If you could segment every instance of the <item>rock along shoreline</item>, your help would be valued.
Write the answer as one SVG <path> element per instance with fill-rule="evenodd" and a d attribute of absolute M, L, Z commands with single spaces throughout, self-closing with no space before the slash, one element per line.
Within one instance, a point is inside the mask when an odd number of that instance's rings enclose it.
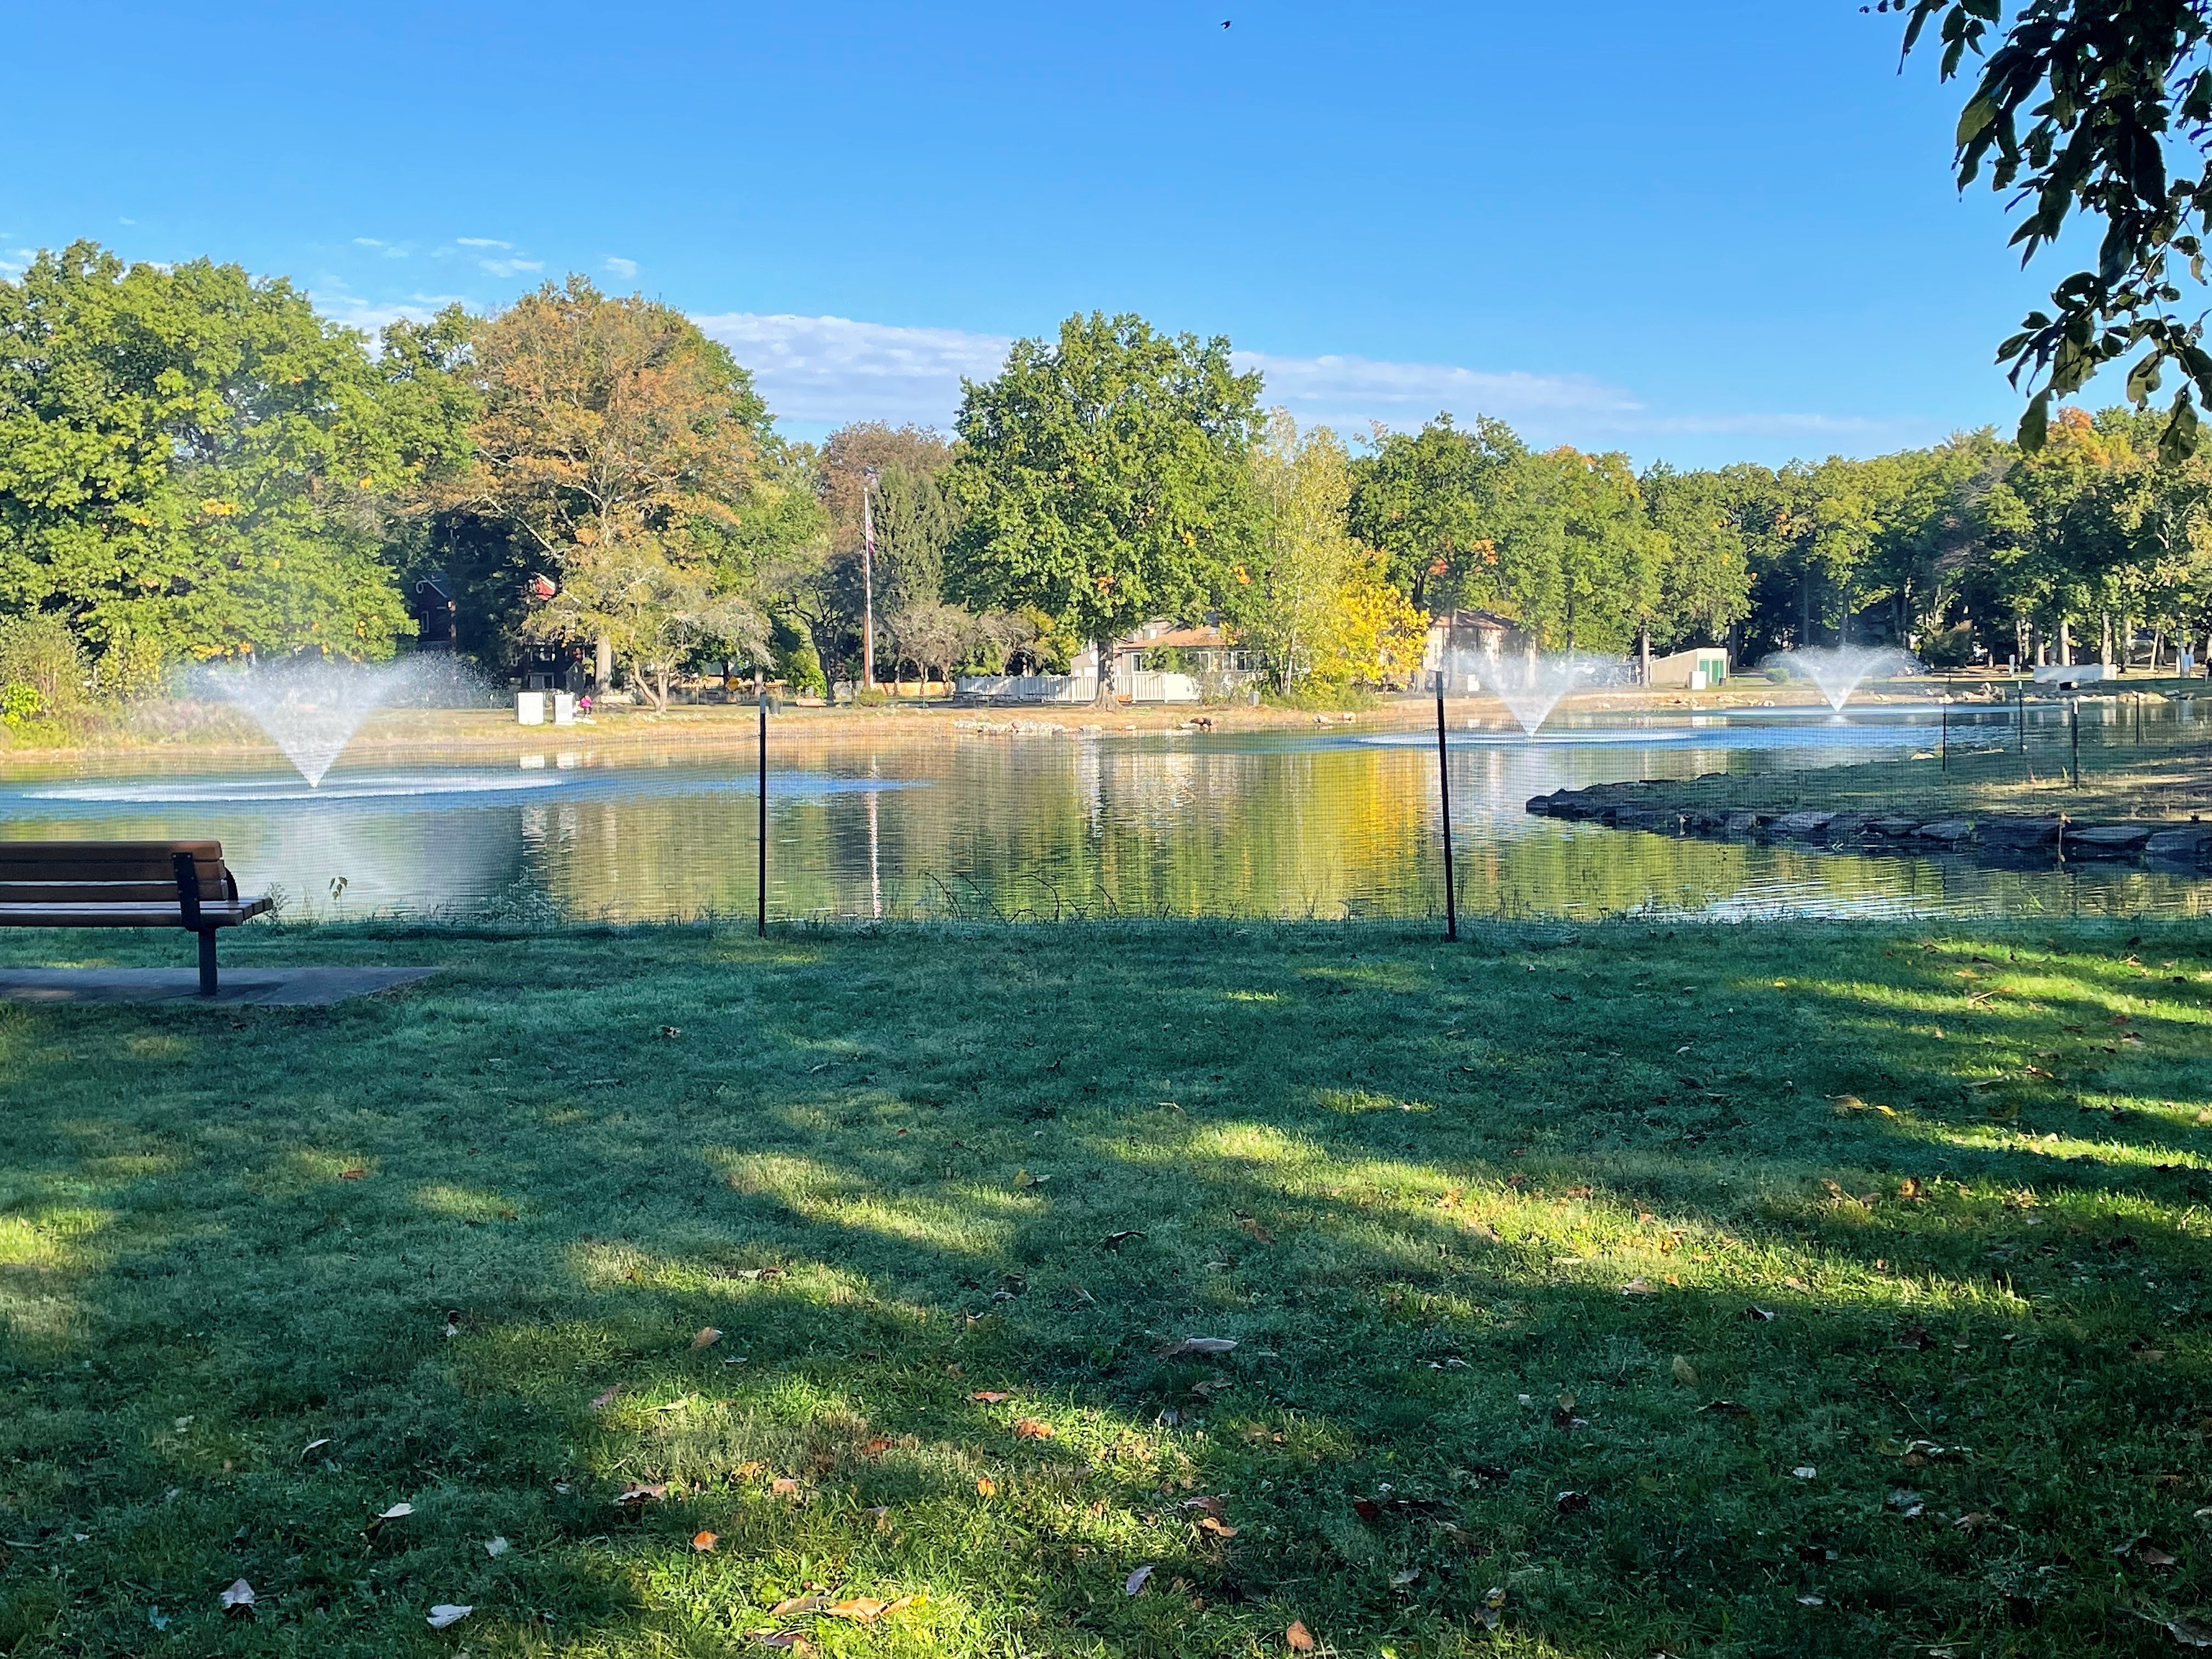
<path fill-rule="evenodd" d="M 1905 810 L 1885 812 L 1730 809 L 1694 805 L 1666 799 L 1666 784 L 1638 781 L 1563 790 L 1528 799 L 1525 810 L 1534 815 L 1669 836 L 1768 842 L 1794 842 L 1911 855 L 1949 851 L 2012 865 L 2124 861 L 2172 867 L 2212 868 L 2212 823 L 2166 821 L 2086 821 L 2059 816 L 1929 814 Z"/>

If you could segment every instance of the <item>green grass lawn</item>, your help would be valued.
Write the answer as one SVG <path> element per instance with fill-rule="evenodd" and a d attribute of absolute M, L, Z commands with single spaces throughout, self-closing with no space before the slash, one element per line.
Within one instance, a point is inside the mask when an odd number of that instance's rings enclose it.
<path fill-rule="evenodd" d="M 496 937 L 390 927 L 246 929 L 225 959 L 444 963 L 422 986 L 328 1010 L 0 1008 L 0 1652 L 82 1655 L 772 1655 L 760 1635 L 826 1655 L 1282 1654 L 1308 1633 L 1323 1654 L 1689 1655 L 2171 1654 L 2166 1620 L 2212 1612 L 2212 932 L 2201 926 L 1893 930 L 1824 925 L 1492 933 L 1451 948 L 1411 927 L 1125 926 L 745 934 L 698 927 Z M 8 961 L 182 961 L 177 936 L 0 934 Z"/>
<path fill-rule="evenodd" d="M 2003 744 L 2001 736 L 1985 731 L 1964 737 L 1944 763 L 1932 749 L 1920 757 L 1798 769 L 1710 774 L 1694 780 L 1653 781 L 1650 793 L 1670 807 L 1785 812 L 1801 810 L 1976 817 L 1999 815 L 2069 818 L 2082 823 L 2137 820 L 2184 821 L 2212 815 L 2212 717 L 2208 717 L 2200 741 L 2195 729 L 2178 738 L 2169 731 L 2140 748 L 2118 743 L 2084 747 L 2078 787 L 2072 781 L 2066 749 L 2042 732 L 2025 758 Z"/>

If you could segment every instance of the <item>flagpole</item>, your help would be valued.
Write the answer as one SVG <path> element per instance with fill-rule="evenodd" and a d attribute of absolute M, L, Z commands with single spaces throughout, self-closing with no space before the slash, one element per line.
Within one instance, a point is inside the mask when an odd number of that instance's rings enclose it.
<path fill-rule="evenodd" d="M 864 483 L 864 530 L 863 568 L 864 599 L 862 683 L 863 690 L 872 690 L 875 684 L 873 669 L 872 562 L 875 550 L 875 536 L 872 526 L 871 498 L 868 486 Z"/>

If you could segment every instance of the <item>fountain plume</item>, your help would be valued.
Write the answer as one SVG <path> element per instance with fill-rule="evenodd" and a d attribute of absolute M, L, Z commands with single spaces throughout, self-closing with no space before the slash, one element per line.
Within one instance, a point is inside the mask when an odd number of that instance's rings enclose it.
<path fill-rule="evenodd" d="M 1834 711 L 1840 713 L 1861 684 L 1870 678 L 1893 678 L 1925 672 L 1923 665 L 1911 653 L 1893 647 L 1847 647 L 1797 648 L 1772 654 L 1763 661 L 1762 667 L 1781 669 L 1793 677 L 1811 679 Z"/>
<path fill-rule="evenodd" d="M 371 665 L 302 654 L 270 664 L 206 668 L 197 676 L 197 689 L 239 709 L 259 725 L 311 787 L 317 787 L 361 726 L 379 708 L 398 703 L 422 704 L 452 701 L 469 676 L 452 656 L 404 658 L 383 664 Z M 483 701 L 478 691 L 459 700 L 465 704 Z"/>
<path fill-rule="evenodd" d="M 1528 736 L 1534 738 L 1560 701 L 1571 693 L 1617 683 L 1622 678 L 1623 665 L 1613 659 L 1571 652 L 1494 657 L 1481 653 L 1454 653 L 1457 672 L 1473 673 L 1481 684 L 1504 702 Z"/>

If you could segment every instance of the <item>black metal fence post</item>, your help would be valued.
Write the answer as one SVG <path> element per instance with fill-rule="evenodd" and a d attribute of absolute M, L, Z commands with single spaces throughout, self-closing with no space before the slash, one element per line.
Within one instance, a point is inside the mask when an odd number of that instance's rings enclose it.
<path fill-rule="evenodd" d="M 1940 705 L 1941 729 L 1939 738 L 1939 769 L 1948 772 L 1948 737 L 1949 705 L 1948 700 Z"/>
<path fill-rule="evenodd" d="M 758 699 L 758 787 L 757 841 L 757 927 L 758 937 L 765 938 L 767 908 L 768 851 L 768 702 L 764 694 Z"/>
<path fill-rule="evenodd" d="M 2081 787 L 2079 749 L 2079 696 L 2069 701 L 2069 713 L 2071 787 L 2077 789 Z"/>
<path fill-rule="evenodd" d="M 2024 698 L 2024 683 L 2015 683 L 2016 722 L 2019 743 L 2019 752 L 2024 757 L 2027 752 Z"/>
<path fill-rule="evenodd" d="M 1437 682 L 1437 733 L 1439 778 L 1444 882 L 1447 913 L 1447 941 L 1457 940 L 1455 879 L 1449 784 L 1444 696 L 1445 669 L 1439 668 Z"/>

